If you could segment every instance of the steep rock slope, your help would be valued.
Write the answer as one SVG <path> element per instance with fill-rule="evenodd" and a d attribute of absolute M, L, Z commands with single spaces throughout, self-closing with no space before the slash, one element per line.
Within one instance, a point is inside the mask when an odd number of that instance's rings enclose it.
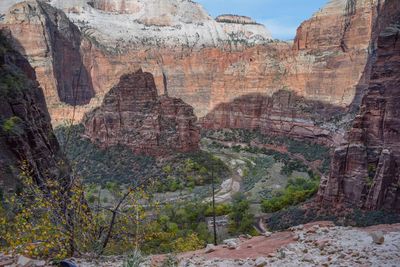
<path fill-rule="evenodd" d="M 0 189 L 7 191 L 13 191 L 18 185 L 18 177 L 22 169 L 31 175 L 34 180 L 41 186 L 47 179 L 58 180 L 65 183 L 70 180 L 68 164 L 61 151 L 53 132 L 43 93 L 35 79 L 34 71 L 29 64 L 20 54 L 16 53 L 6 41 L 4 36 L 0 34 Z"/>
<path fill-rule="evenodd" d="M 153 74 L 160 95 L 166 93 L 172 97 L 180 98 L 193 107 L 196 115 L 202 117 L 214 112 L 231 113 L 220 116 L 207 116 L 214 119 L 214 123 L 208 119 L 207 126 L 212 128 L 230 126 L 218 119 L 239 120 L 243 113 L 231 112 L 226 108 L 218 112 L 218 107 L 225 106 L 236 99 L 250 97 L 255 94 L 259 94 L 263 97 L 271 97 L 282 89 L 292 91 L 307 101 L 313 101 L 345 108 L 358 103 L 364 91 L 369 72 L 365 70 L 371 56 L 371 45 L 372 28 L 376 21 L 378 4 L 384 2 L 375 0 L 333 0 L 319 12 L 301 25 L 294 43 L 274 42 L 257 44 L 247 37 L 243 39 L 225 38 L 230 29 L 221 27 L 225 24 L 255 25 L 251 19 L 242 17 L 223 16 L 214 20 L 205 13 L 201 6 L 191 1 L 164 0 L 160 1 L 92 1 L 88 3 L 82 0 L 65 1 L 51 0 L 50 4 L 63 10 L 71 21 L 79 27 L 84 40 L 80 44 L 80 51 L 84 68 L 89 71 L 96 97 L 90 99 L 90 103 L 73 108 L 60 102 L 48 100 L 53 121 L 56 124 L 72 118 L 78 121 L 90 110 L 101 105 L 103 98 L 110 88 L 117 84 L 119 77 L 140 68 Z M 296 117 L 296 120 L 306 120 L 307 130 L 299 129 L 309 137 L 315 133 L 316 140 L 321 133 L 318 123 L 305 114 L 304 118 Z M 16 39 L 20 40 L 22 50 L 29 50 L 30 45 L 20 33 L 6 22 L 16 14 L 12 11 L 6 15 L 4 27 L 10 28 Z M 341 111 L 337 114 L 327 113 L 323 120 L 328 122 L 340 117 L 346 113 Z M 329 137 L 339 144 L 343 134 L 337 137 Z M 20 17 L 31 16 L 29 12 L 22 11 Z M 349 115 L 342 120 L 346 123 L 353 118 Z M 292 127 L 290 120 L 285 122 L 287 128 Z M 190 11 L 193 16 L 185 15 L 184 10 Z M 93 95 L 90 90 L 83 95 Z M 33 53 L 26 54 L 32 59 Z M 65 65 L 63 69 L 68 70 L 69 66 Z M 323 129 L 332 127 L 328 124 Z M 273 114 L 267 114 L 263 117 L 268 117 Z M 335 128 L 332 132 L 336 135 Z"/>
<path fill-rule="evenodd" d="M 186 152 L 198 150 L 199 138 L 199 129 L 196 125 L 197 118 L 193 113 L 193 108 L 188 105 L 179 99 L 162 96 L 158 97 L 156 88 L 153 76 L 149 73 L 144 73 L 140 70 L 132 74 L 127 74 L 122 76 L 119 83 L 108 92 L 101 107 L 88 114 L 84 120 L 84 124 L 86 129 L 85 134 L 94 142 L 99 144 L 104 147 L 120 144 L 130 147 L 135 153 L 156 156 L 177 152 Z"/>
<path fill-rule="evenodd" d="M 230 40 L 231 36 L 227 35 L 220 25 L 211 17 L 207 13 L 202 6 L 193 1 L 187 0 L 97 0 L 88 1 L 82 0 L 77 0 L 70 2 L 59 0 L 49 1 L 52 5 L 65 11 L 72 21 L 78 25 L 91 28 L 94 36 L 100 40 L 104 45 L 114 47 L 116 42 L 123 47 L 127 48 L 139 45 L 145 46 L 164 45 L 172 47 L 177 46 L 188 45 L 200 47 L 204 45 L 208 46 L 212 45 L 216 45 L 221 42 Z M 254 39 L 249 38 L 245 39 L 251 42 L 265 41 L 271 38 L 265 30 L 258 33 L 263 37 Z"/>
<path fill-rule="evenodd" d="M 82 60 L 80 49 L 82 38 L 77 26 L 71 23 L 64 13 L 41 1 L 34 0 L 21 3 L 14 5 L 2 22 L 13 35 L 13 45 L 22 55 L 26 56 L 37 74 L 38 79 L 44 91 L 48 105 L 52 108 L 52 105 L 56 105 L 62 102 L 72 105 L 77 105 L 88 104 L 94 93 L 91 78 Z"/>
<path fill-rule="evenodd" d="M 385 2 L 380 11 L 380 22 L 376 27 L 377 42 L 376 59 L 372 64 L 372 73 L 367 93 L 363 99 L 360 113 L 355 120 L 349 134 L 348 143 L 336 149 L 329 178 L 322 185 L 320 191 L 320 200 L 324 203 L 348 204 L 358 208 L 377 209 L 383 208 L 394 211 L 400 211 L 400 132 L 399 109 L 398 104 L 400 97 L 399 87 L 400 83 L 400 43 L 398 39 L 400 32 L 400 2 L 393 0 Z"/>
<path fill-rule="evenodd" d="M 331 144 L 339 143 L 343 135 L 343 130 L 335 125 L 338 114 L 345 114 L 345 109 L 337 106 L 326 104 L 322 102 L 308 100 L 290 91 L 282 90 L 273 94 L 271 97 L 260 94 L 252 94 L 237 98 L 231 102 L 219 104 L 215 109 L 206 116 L 200 120 L 202 125 L 206 128 L 211 129 L 219 129 L 223 128 L 238 129 L 258 129 L 263 133 L 268 135 L 287 136 L 302 139 L 308 139 L 311 141 L 322 143 L 326 145 Z"/>
<path fill-rule="evenodd" d="M 258 23 L 249 17 L 245 16 L 233 15 L 221 15 L 216 18 L 216 20 L 222 27 L 225 33 L 229 36 L 234 40 L 258 40 L 261 42 L 272 38 L 271 33 L 266 29 L 264 25 Z"/>

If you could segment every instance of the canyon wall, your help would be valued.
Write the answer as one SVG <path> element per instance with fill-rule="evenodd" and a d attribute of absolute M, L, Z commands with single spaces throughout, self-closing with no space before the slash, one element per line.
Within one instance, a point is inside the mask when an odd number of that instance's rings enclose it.
<path fill-rule="evenodd" d="M 12 37 L 13 45 L 23 56 L 27 57 L 35 71 L 46 98 L 50 110 L 55 109 L 63 103 L 71 105 L 81 105 L 88 104 L 94 93 L 90 75 L 83 63 L 80 49 L 82 38 L 78 29 L 66 16 L 63 12 L 55 9 L 46 3 L 39 1 L 28 1 L 14 5 L 5 18 L 1 25 L 7 25 L 6 29 Z"/>
<path fill-rule="evenodd" d="M 153 76 L 149 73 L 145 73 L 140 70 L 134 73 L 124 75 L 120 78 L 120 82 L 107 93 L 101 106 L 88 114 L 84 117 L 85 135 L 102 147 L 106 147 L 116 145 L 125 145 L 131 148 L 134 153 L 155 156 L 169 155 L 178 152 L 189 152 L 199 150 L 200 131 L 196 124 L 197 119 L 193 112 L 193 108 L 179 99 L 166 96 L 158 97 L 156 88 Z"/>
<path fill-rule="evenodd" d="M 400 32 L 400 1 L 388 0 L 379 7 L 380 21 L 375 27 L 376 46 L 375 56 L 372 63 L 372 70 L 367 92 L 362 101 L 360 112 L 357 116 L 349 133 L 348 142 L 335 150 L 330 176 L 322 182 L 318 197 L 322 203 L 330 205 L 343 205 L 355 208 L 364 208 L 373 210 L 382 208 L 392 211 L 400 211 L 400 123 L 398 102 L 400 98 L 400 43 L 398 39 Z"/>
<path fill-rule="evenodd" d="M 232 30 L 224 27 L 230 17 L 219 21 L 213 19 L 197 4 L 190 1 L 165 0 L 161 1 L 94 1 L 88 4 L 84 0 L 64 1 L 53 0 L 48 3 L 64 11 L 69 19 L 79 28 L 83 39 L 80 43 L 80 53 L 84 67 L 88 71 L 90 79 L 78 84 L 88 84 L 92 81 L 95 97 L 89 98 L 93 95 L 89 87 L 84 99 L 90 103 L 73 108 L 62 101 L 48 101 L 53 123 L 58 124 L 73 117 L 77 122 L 88 112 L 101 104 L 104 96 L 123 74 L 134 72 L 140 68 L 153 74 L 159 93 L 179 98 L 194 107 L 196 116 L 204 117 L 222 103 L 228 103 L 246 95 L 257 94 L 268 97 L 283 89 L 292 91 L 309 100 L 322 102 L 347 108 L 355 97 L 369 57 L 370 37 L 371 29 L 376 17 L 375 13 L 377 1 L 359 0 L 351 10 L 346 9 L 346 1 L 333 1 L 300 27 L 294 44 L 282 42 L 271 42 L 266 35 L 263 41 L 253 39 L 244 34 L 245 38 L 232 38 L 226 33 Z M 30 26 L 23 23 L 18 29 L 10 22 L 15 15 L 12 10 L 7 13 L 2 25 L 11 29 L 12 34 L 21 43 L 23 50 L 30 51 L 28 47 L 35 47 L 42 36 L 30 36 L 28 43 L 19 30 Z M 35 61 L 31 52 L 26 54 L 30 60 L 43 65 L 43 60 Z M 39 81 L 44 84 L 47 76 L 38 74 Z M 29 12 L 22 10 L 20 16 L 31 16 Z M 245 20 L 245 25 L 254 25 Z M 153 21 L 156 17 L 164 21 Z M 58 95 L 57 91 L 53 89 L 53 94 Z M 186 14 L 184 10 L 192 12 Z M 341 43 L 345 42 L 346 48 Z"/>
<path fill-rule="evenodd" d="M 37 83 L 34 71 L 25 58 L 13 50 L 0 31 L 0 189 L 10 193 L 18 188 L 20 173 L 23 172 L 27 175 L 30 175 L 38 185 L 42 186 L 46 180 L 58 180 L 67 190 L 67 185 L 70 181 L 69 166 L 59 146 L 51 126 L 49 113 L 48 113 L 43 92 Z"/>
<path fill-rule="evenodd" d="M 223 128 L 238 129 L 258 129 L 263 133 L 268 135 L 283 136 L 287 136 L 300 139 L 307 139 L 314 142 L 330 145 L 340 143 L 344 135 L 344 130 L 338 126 L 339 115 L 346 113 L 345 109 L 334 105 L 330 105 L 319 101 L 308 100 L 291 91 L 282 90 L 273 94 L 271 97 L 258 94 L 253 94 L 240 97 L 233 100 L 232 102 L 219 104 L 215 109 L 200 120 L 202 126 L 208 129 L 219 129 Z"/>

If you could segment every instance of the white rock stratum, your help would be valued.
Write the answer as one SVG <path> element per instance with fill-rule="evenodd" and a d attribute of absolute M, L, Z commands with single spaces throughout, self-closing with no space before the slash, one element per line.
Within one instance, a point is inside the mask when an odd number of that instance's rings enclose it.
<path fill-rule="evenodd" d="M 200 4 L 189 0 L 70 0 L 47 0 L 51 5 L 64 11 L 71 21 L 79 27 L 83 33 L 105 47 L 131 48 L 138 46 L 178 47 L 182 46 L 189 47 L 219 46 L 233 42 L 237 43 L 256 44 L 267 42 L 271 39 L 271 35 L 264 25 L 240 23 L 239 21 L 231 23 L 219 22 L 211 17 Z M 5 13 L 14 4 L 23 1 L 17 0 L 1 0 L 0 7 L 0 14 Z"/>

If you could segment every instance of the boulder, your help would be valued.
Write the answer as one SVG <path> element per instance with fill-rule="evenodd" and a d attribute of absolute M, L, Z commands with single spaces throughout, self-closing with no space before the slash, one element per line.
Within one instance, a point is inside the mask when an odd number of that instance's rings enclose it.
<path fill-rule="evenodd" d="M 312 255 L 308 254 L 306 254 L 302 259 L 302 261 L 312 263 L 314 262 L 313 257 Z"/>
<path fill-rule="evenodd" d="M 382 231 L 376 231 L 378 232 L 373 232 L 369 235 L 372 237 L 373 243 L 378 244 L 380 245 L 384 243 L 384 235 Z"/>
<path fill-rule="evenodd" d="M 262 235 L 266 237 L 270 237 L 272 234 L 272 232 L 267 231 L 262 234 Z"/>
<path fill-rule="evenodd" d="M 267 265 L 268 263 L 268 262 L 264 257 L 260 257 L 256 259 L 255 264 L 257 267 L 262 267 Z"/>
<path fill-rule="evenodd" d="M 23 267 L 32 265 L 34 261 L 33 259 L 26 257 L 22 255 L 21 254 L 18 258 L 17 263 L 18 266 Z"/>
<path fill-rule="evenodd" d="M 215 251 L 216 250 L 216 246 L 212 244 L 207 244 L 206 248 L 205 249 L 205 253 L 210 253 Z"/>

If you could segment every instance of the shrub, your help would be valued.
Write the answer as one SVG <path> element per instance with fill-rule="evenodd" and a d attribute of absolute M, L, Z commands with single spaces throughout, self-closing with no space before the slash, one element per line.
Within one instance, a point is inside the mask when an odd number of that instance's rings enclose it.
<path fill-rule="evenodd" d="M 269 213 L 278 211 L 287 207 L 299 204 L 299 203 L 303 202 L 314 195 L 317 191 L 319 186 L 319 181 L 315 180 L 300 178 L 294 179 L 289 179 L 288 183 L 284 190 L 280 192 L 277 196 L 267 199 L 263 200 L 261 205 L 263 212 Z"/>
<path fill-rule="evenodd" d="M 89 140 L 83 137 L 84 129 L 83 125 L 77 125 L 68 127 L 56 127 L 55 132 L 59 141 L 69 160 L 74 163 L 73 167 L 77 175 L 84 178 L 84 183 L 93 183 L 101 185 L 105 185 L 109 182 L 114 182 L 120 184 L 128 184 L 139 179 L 145 179 L 151 177 L 155 177 L 162 171 L 156 165 L 155 159 L 151 157 L 134 155 L 132 151 L 128 148 L 123 146 L 115 146 L 104 149 L 99 148 Z"/>
<path fill-rule="evenodd" d="M 239 193 L 233 196 L 231 213 L 229 215 L 230 222 L 229 225 L 229 232 L 234 235 L 241 234 L 251 234 L 255 236 L 256 232 L 253 226 L 255 221 L 254 216 L 250 211 L 250 203 L 243 194 Z"/>
<path fill-rule="evenodd" d="M 22 123 L 23 123 L 22 119 L 16 116 L 12 116 L 4 121 L 2 125 L 2 129 L 6 134 L 11 135 L 19 135 L 23 133 L 23 127 Z"/>
<path fill-rule="evenodd" d="M 73 252 L 71 246 L 84 252 L 88 245 L 87 240 L 80 239 L 75 235 L 75 231 L 85 233 L 90 233 L 90 228 L 88 212 L 88 208 L 85 201 L 82 202 L 83 192 L 79 184 L 72 183 L 69 193 L 70 197 L 65 199 L 64 192 L 64 188 L 56 181 L 46 181 L 39 187 L 30 176 L 29 171 L 22 171 L 20 176 L 23 186 L 21 192 L 8 197 L 3 203 L 0 203 L 0 234 L 1 238 L 0 251 L 9 251 L 15 253 L 21 253 L 30 257 L 39 258 L 43 258 L 62 259 L 69 255 Z M 72 230 L 71 225 L 76 229 Z"/>
<path fill-rule="evenodd" d="M 398 214 L 382 210 L 374 211 L 363 211 L 357 209 L 343 215 L 332 215 L 329 210 L 321 213 L 321 211 L 311 208 L 304 209 L 300 207 L 290 207 L 287 209 L 273 213 L 266 221 L 268 228 L 273 231 L 278 231 L 287 229 L 290 227 L 315 221 L 331 221 L 338 225 L 345 225 L 343 226 L 351 225 L 357 227 L 364 227 L 382 224 L 392 224 L 400 222 L 400 215 Z"/>
<path fill-rule="evenodd" d="M 216 216 L 221 216 L 230 214 L 232 211 L 232 205 L 223 203 L 225 204 L 216 204 L 215 206 L 215 210 Z M 205 212 L 205 216 L 209 217 L 213 216 L 213 210 L 211 205 L 209 205 L 206 210 Z"/>
<path fill-rule="evenodd" d="M 178 260 L 175 254 L 168 254 L 162 263 L 161 267 L 177 267 L 179 262 L 178 261 Z"/>
<path fill-rule="evenodd" d="M 130 254 L 127 258 L 127 259 L 124 260 L 123 267 L 137 267 L 141 266 L 141 264 L 145 262 L 145 258 L 144 258 L 139 250 L 134 250 L 134 252 Z"/>

